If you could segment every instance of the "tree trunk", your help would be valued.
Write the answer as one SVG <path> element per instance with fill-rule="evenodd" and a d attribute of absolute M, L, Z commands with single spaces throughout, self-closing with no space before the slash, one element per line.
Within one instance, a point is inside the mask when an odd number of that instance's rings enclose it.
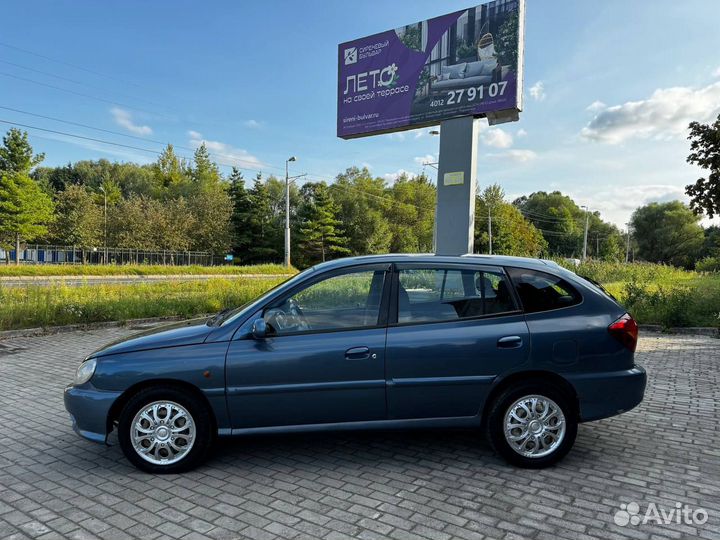
<path fill-rule="evenodd" d="M 16 265 L 20 265 L 20 234 L 16 233 L 16 247 L 15 251 L 16 251 L 15 257 L 15 261 Z"/>

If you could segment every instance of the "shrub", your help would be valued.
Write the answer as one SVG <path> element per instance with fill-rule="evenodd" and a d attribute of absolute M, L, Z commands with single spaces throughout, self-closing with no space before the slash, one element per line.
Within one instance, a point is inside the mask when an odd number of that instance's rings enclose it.
<path fill-rule="evenodd" d="M 707 257 L 696 263 L 696 270 L 702 272 L 720 272 L 720 257 Z"/>

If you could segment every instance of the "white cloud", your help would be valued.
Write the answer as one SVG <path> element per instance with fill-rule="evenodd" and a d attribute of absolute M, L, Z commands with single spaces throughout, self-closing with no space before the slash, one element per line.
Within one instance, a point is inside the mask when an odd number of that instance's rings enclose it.
<path fill-rule="evenodd" d="M 713 73 L 713 76 L 716 77 L 720 78 L 720 66 L 718 66 Z"/>
<path fill-rule="evenodd" d="M 427 163 L 433 163 L 437 162 L 437 158 L 435 155 L 429 154 L 424 155 L 426 156 L 419 156 L 414 158 L 415 163 L 419 165 L 423 165 Z"/>
<path fill-rule="evenodd" d="M 544 88 L 544 83 L 541 81 L 539 81 L 530 87 L 529 92 L 531 96 L 537 101 L 543 101 L 546 97 L 545 89 Z"/>
<path fill-rule="evenodd" d="M 259 159 L 243 149 L 236 148 L 226 143 L 204 139 L 201 133 L 192 130 L 187 132 L 190 138 L 190 145 L 196 148 L 204 143 L 212 156 L 226 164 L 253 169 L 259 169 L 264 168 L 264 165 Z"/>
<path fill-rule="evenodd" d="M 581 132 L 582 136 L 590 140 L 615 144 L 631 138 L 670 138 L 684 135 L 691 121 L 707 121 L 715 118 L 720 112 L 720 81 L 702 88 L 676 87 L 656 90 L 648 99 L 628 102 L 600 110 Z"/>
<path fill-rule="evenodd" d="M 596 190 L 592 189 L 579 192 L 568 191 L 568 193 L 574 200 L 586 202 L 593 211 L 599 211 L 604 219 L 612 221 L 621 227 L 628 221 L 633 211 L 639 207 L 654 202 L 666 202 L 676 200 L 687 201 L 687 197 L 684 192 L 684 187 L 666 184 L 625 184 L 617 186 L 603 187 Z"/>
<path fill-rule="evenodd" d="M 131 114 L 127 111 L 118 107 L 113 107 L 110 112 L 113 116 L 115 122 L 120 126 L 137 135 L 149 135 L 153 132 L 152 128 L 146 125 L 141 125 L 135 124 L 132 120 Z"/>
<path fill-rule="evenodd" d="M 257 128 L 262 127 L 263 123 L 253 119 L 249 119 L 244 122 L 244 125 L 249 128 Z"/>
<path fill-rule="evenodd" d="M 533 160 L 537 158 L 537 153 L 528 149 L 511 149 L 500 153 L 493 153 L 487 154 L 487 157 L 500 159 L 504 159 L 516 162 L 524 163 Z"/>
<path fill-rule="evenodd" d="M 607 105 L 601 101 L 597 100 L 596 100 L 586 108 L 586 110 L 592 112 L 597 113 L 607 108 Z"/>
<path fill-rule="evenodd" d="M 523 137 L 527 136 L 527 132 L 525 129 L 521 128 L 517 131 L 517 136 L 519 137 Z"/>
<path fill-rule="evenodd" d="M 513 143 L 512 135 L 501 128 L 489 128 L 481 133 L 481 138 L 482 142 L 489 146 L 496 148 L 509 148 Z"/>
<path fill-rule="evenodd" d="M 388 182 L 392 183 L 396 181 L 400 176 L 404 175 L 409 178 L 413 178 L 417 176 L 416 174 L 403 169 L 399 169 L 393 173 L 387 173 L 383 175 L 384 179 Z"/>
<path fill-rule="evenodd" d="M 405 140 L 405 133 L 403 132 L 395 132 L 387 135 L 388 138 L 392 140 L 403 141 Z"/>

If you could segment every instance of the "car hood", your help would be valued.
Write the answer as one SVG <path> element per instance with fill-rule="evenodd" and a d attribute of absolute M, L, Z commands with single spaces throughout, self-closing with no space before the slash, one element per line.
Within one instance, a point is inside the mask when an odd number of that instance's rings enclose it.
<path fill-rule="evenodd" d="M 163 325 L 112 342 L 92 353 L 89 357 L 99 357 L 114 354 L 169 347 L 203 343 L 213 328 L 207 325 L 208 318 L 200 318 Z"/>

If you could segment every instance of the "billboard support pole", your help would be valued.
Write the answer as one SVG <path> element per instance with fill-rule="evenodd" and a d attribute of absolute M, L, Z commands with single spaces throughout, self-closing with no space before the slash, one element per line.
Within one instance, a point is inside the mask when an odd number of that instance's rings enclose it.
<path fill-rule="evenodd" d="M 435 228 L 435 254 L 440 255 L 457 255 L 474 252 L 475 199 L 477 188 L 476 168 L 477 162 L 478 124 L 476 119 L 470 116 L 444 120 L 441 124 L 440 135 Z"/>

